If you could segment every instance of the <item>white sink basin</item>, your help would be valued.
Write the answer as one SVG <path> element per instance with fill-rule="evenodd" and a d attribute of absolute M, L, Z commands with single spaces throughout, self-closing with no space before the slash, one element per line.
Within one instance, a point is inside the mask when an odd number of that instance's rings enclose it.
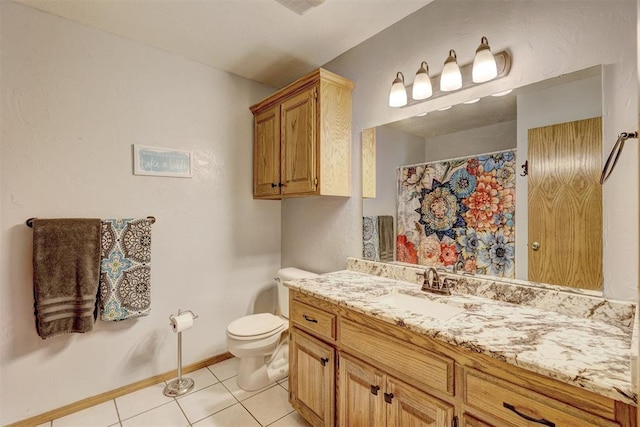
<path fill-rule="evenodd" d="M 463 313 L 465 309 L 433 301 L 426 298 L 415 296 L 397 292 L 393 292 L 376 298 L 373 300 L 382 303 L 394 308 L 404 310 L 431 318 L 442 321 L 448 320 L 458 314 Z"/>

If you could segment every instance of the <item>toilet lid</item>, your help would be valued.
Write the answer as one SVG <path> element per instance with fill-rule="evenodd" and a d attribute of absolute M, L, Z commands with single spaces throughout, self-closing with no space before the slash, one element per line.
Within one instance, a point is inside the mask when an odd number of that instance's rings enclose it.
<path fill-rule="evenodd" d="M 258 313 L 260 314 L 249 315 L 235 320 L 228 325 L 227 330 L 230 334 L 240 337 L 263 335 L 283 328 L 284 322 L 282 318 L 269 313 Z"/>

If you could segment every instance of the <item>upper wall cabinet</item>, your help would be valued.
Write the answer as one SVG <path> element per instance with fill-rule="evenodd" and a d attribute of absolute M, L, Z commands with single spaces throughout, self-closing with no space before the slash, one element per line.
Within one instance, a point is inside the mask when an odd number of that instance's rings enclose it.
<path fill-rule="evenodd" d="M 255 199 L 277 199 L 313 195 L 351 196 L 351 94 L 353 82 L 323 69 L 318 70 L 292 83 L 261 102 L 250 107 L 254 117 L 254 182 L 253 193 Z"/>

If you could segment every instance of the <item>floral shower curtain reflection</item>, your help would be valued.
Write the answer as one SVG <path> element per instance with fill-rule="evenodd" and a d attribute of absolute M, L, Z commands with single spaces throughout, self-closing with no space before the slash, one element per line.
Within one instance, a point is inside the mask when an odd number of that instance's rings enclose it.
<path fill-rule="evenodd" d="M 397 261 L 437 267 L 451 268 L 460 261 L 466 272 L 513 278 L 515 271 L 515 149 L 468 157 L 401 167 L 398 171 Z"/>

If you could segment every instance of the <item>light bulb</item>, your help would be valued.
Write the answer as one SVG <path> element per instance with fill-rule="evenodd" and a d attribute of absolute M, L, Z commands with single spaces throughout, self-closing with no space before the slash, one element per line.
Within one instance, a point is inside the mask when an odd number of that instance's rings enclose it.
<path fill-rule="evenodd" d="M 389 107 L 401 107 L 407 105 L 407 96 L 406 89 L 404 85 L 404 77 L 402 73 L 398 72 L 396 77 L 393 81 L 389 96 Z"/>
<path fill-rule="evenodd" d="M 473 64 L 472 73 L 472 81 L 475 83 L 480 83 L 489 81 L 497 77 L 497 67 L 495 59 L 488 44 L 488 40 L 484 35 L 481 39 L 481 44 L 477 49 Z"/>
<path fill-rule="evenodd" d="M 428 65 L 424 60 L 416 74 L 413 85 L 412 94 L 412 98 L 416 100 L 421 100 L 431 97 L 433 92 L 431 80 L 429 76 L 429 70 Z"/>
<path fill-rule="evenodd" d="M 451 91 L 459 89 L 462 87 L 462 78 L 460 69 L 457 63 L 457 59 L 456 54 L 454 50 L 450 50 L 449 55 L 444 64 L 443 70 L 441 74 L 440 81 L 440 91 Z"/>

